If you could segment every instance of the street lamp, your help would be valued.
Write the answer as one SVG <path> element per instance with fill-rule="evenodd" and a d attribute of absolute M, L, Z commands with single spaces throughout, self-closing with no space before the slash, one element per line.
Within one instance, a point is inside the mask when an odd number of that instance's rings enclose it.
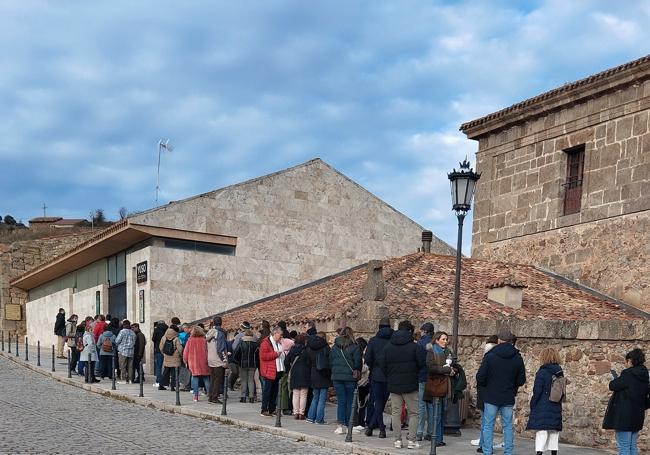
<path fill-rule="evenodd" d="M 459 325 L 459 312 L 461 269 L 462 234 L 464 218 L 469 210 L 471 210 L 472 199 L 474 194 L 476 183 L 480 178 L 480 174 L 473 171 L 469 163 L 466 158 L 460 165 L 460 170 L 453 169 L 448 175 L 451 184 L 452 210 L 455 211 L 458 221 L 458 233 L 456 255 L 456 265 L 454 295 L 452 322 L 452 341 L 453 361 L 456 362 L 458 357 Z M 448 403 L 446 410 L 446 419 L 445 428 L 449 430 L 450 434 L 460 436 L 461 421 L 460 417 L 459 400 L 455 403 Z"/>

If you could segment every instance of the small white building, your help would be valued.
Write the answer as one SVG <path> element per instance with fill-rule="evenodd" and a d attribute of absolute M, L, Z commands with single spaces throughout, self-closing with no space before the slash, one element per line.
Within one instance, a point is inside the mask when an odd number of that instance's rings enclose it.
<path fill-rule="evenodd" d="M 178 317 L 184 321 L 194 320 L 343 271 L 372 259 L 397 257 L 417 251 L 421 243 L 422 227 L 319 159 L 315 159 L 295 167 L 133 215 L 107 229 L 70 251 L 12 280 L 11 285 L 27 291 L 28 297 L 25 310 L 27 335 L 32 342 L 39 340 L 46 345 L 54 343 L 53 324 L 59 307 L 83 317 L 102 313 L 139 322 L 144 333 L 151 336 L 154 321 Z M 434 236 L 431 251 L 441 254 L 453 254 L 453 249 Z"/>

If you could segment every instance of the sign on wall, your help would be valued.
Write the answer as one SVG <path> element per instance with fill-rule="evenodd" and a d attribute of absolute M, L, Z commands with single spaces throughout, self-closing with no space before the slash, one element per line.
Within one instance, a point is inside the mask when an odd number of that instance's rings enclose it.
<path fill-rule="evenodd" d="M 22 320 L 22 309 L 21 305 L 17 304 L 5 304 L 5 320 L 9 320 L 18 321 Z"/>
<path fill-rule="evenodd" d="M 144 308 L 145 298 L 145 291 L 140 289 L 139 294 L 138 306 L 139 312 L 139 322 L 144 324 L 145 320 L 145 312 Z"/>
<path fill-rule="evenodd" d="M 101 314 L 101 293 L 98 289 L 95 294 L 95 314 Z"/>
<path fill-rule="evenodd" d="M 147 261 L 142 261 L 144 262 L 137 263 L 136 268 L 137 280 L 136 278 L 137 283 L 143 283 L 147 281 L 148 277 L 148 266 Z"/>

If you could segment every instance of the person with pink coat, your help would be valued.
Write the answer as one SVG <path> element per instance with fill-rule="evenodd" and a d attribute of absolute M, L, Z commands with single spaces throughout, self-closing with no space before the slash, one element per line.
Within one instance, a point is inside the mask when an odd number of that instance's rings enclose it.
<path fill-rule="evenodd" d="M 192 374 L 191 385 L 194 396 L 193 401 L 198 402 L 199 392 L 199 387 L 200 379 L 202 378 L 206 388 L 209 389 L 210 383 L 210 370 L 208 366 L 208 354 L 205 333 L 199 325 L 193 327 L 191 335 L 187 342 L 183 351 L 183 359 Z"/>

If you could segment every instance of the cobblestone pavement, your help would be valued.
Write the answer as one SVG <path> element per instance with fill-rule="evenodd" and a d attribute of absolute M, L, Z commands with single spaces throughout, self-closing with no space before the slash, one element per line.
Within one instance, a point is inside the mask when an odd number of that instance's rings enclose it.
<path fill-rule="evenodd" d="M 60 383 L 17 365 L 0 356 L 0 454 L 75 454 L 88 452 L 119 454 L 159 454 L 175 452 L 182 446 L 182 453 L 214 453 L 245 454 L 249 453 L 282 454 L 294 453 L 307 454 L 335 454 L 340 452 L 265 433 L 236 428 L 210 421 L 148 409 L 137 405 L 118 401 Z"/>

